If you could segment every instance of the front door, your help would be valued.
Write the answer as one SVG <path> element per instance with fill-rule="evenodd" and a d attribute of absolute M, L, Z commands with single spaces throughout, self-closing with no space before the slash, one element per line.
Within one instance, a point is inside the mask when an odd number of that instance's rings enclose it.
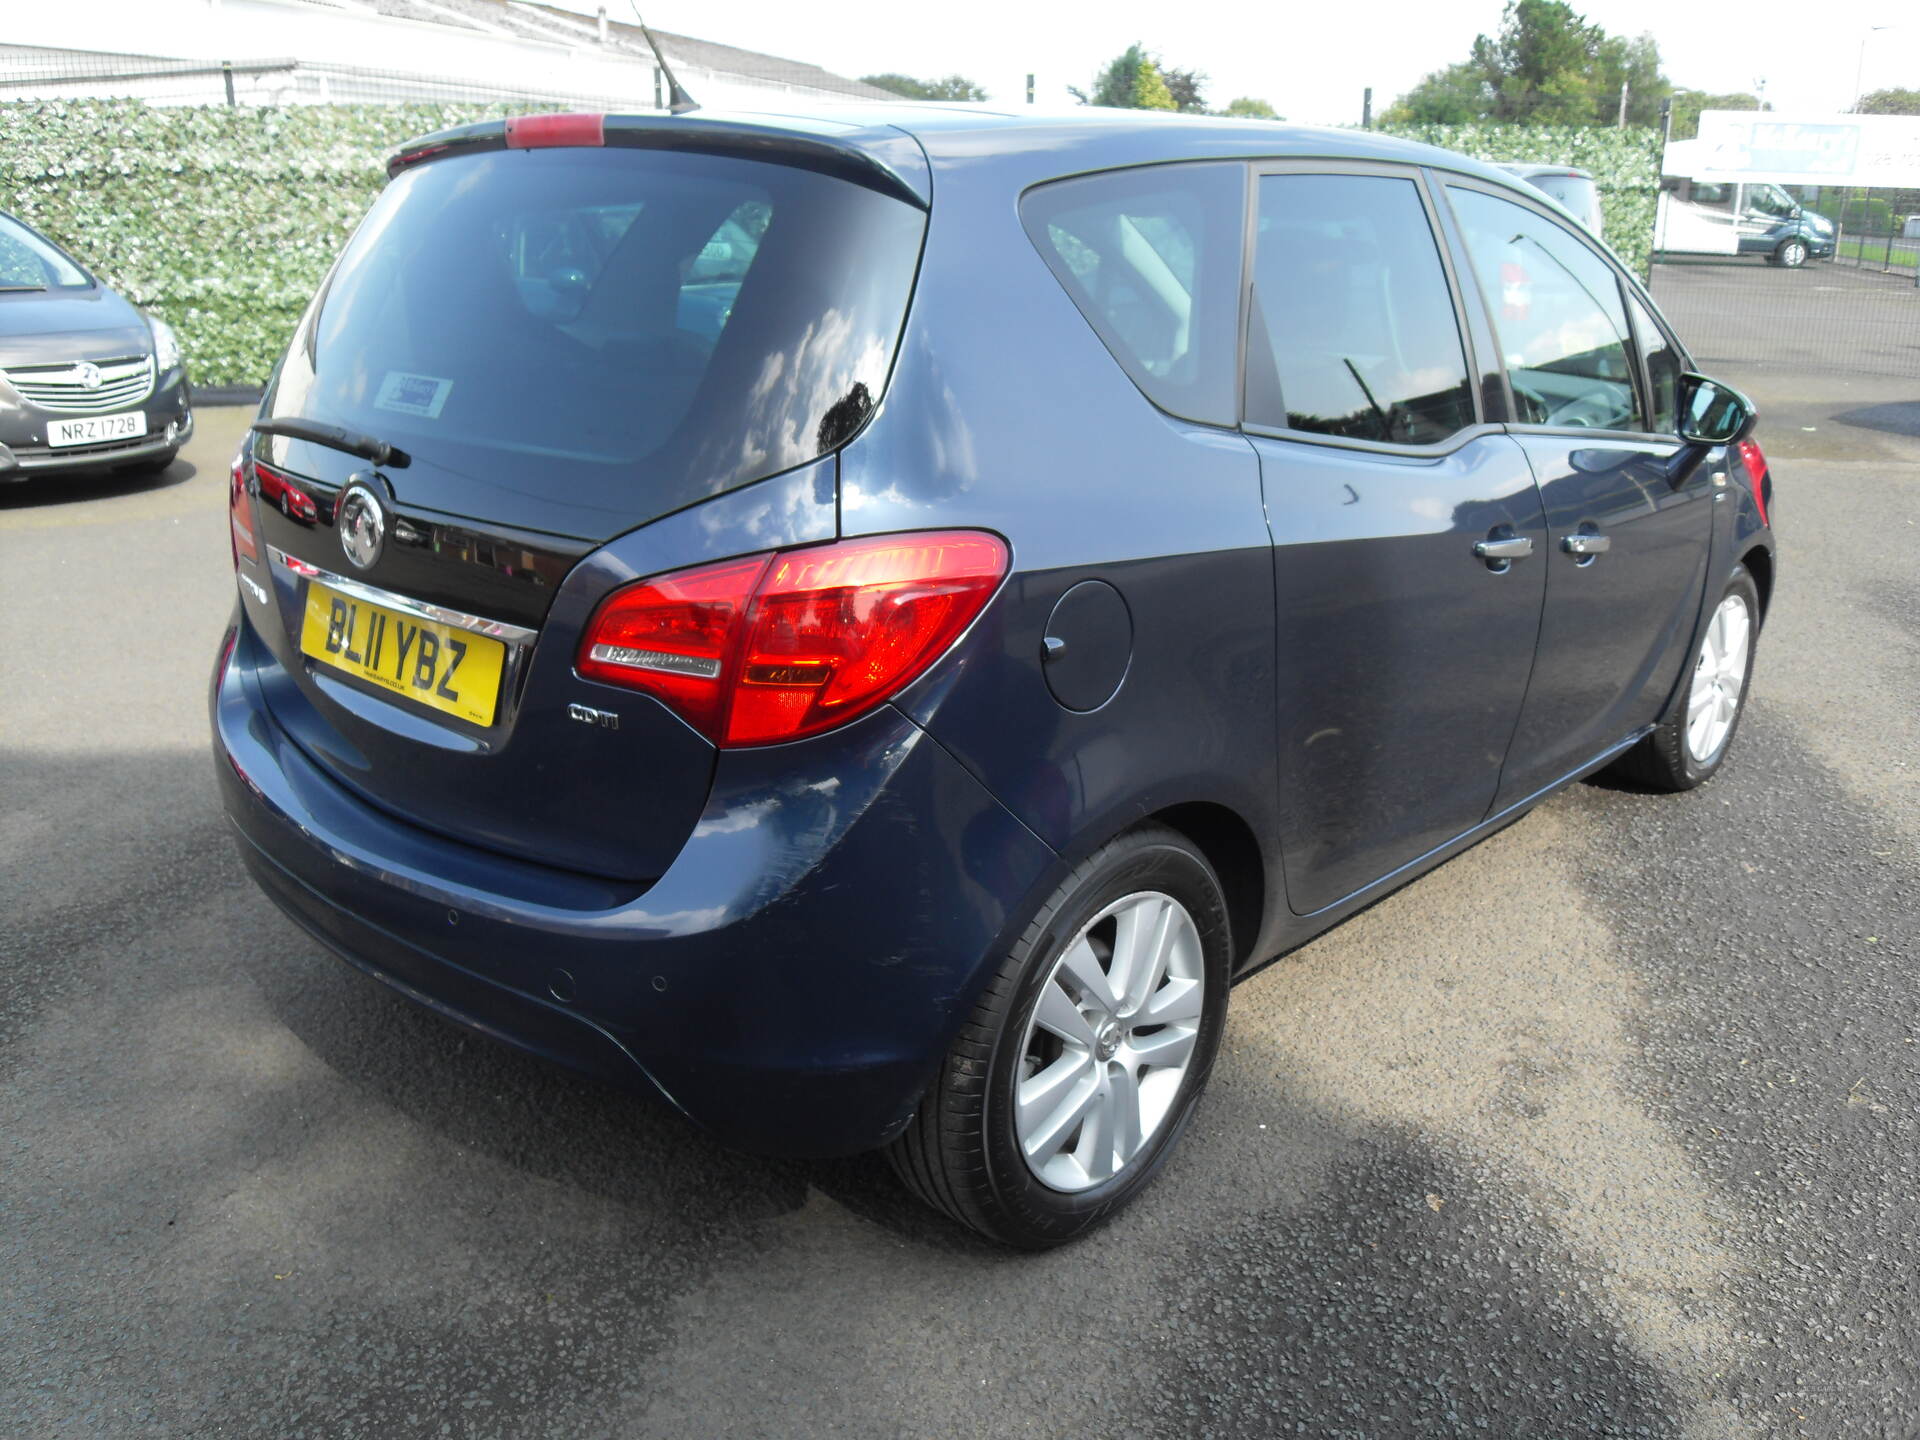
<path fill-rule="evenodd" d="M 1672 346 L 1600 252 L 1547 214 L 1485 190 L 1449 185 L 1448 194 L 1494 321 L 1514 398 L 1514 437 L 1527 455 L 1543 497 L 1548 534 L 1541 565 L 1546 593 L 1537 660 L 1495 805 L 1501 809 L 1572 773 L 1659 715 L 1677 680 L 1699 611 L 1711 534 L 1711 477 L 1704 466 L 1676 489 L 1666 463 L 1678 449 L 1674 396 L 1679 368 Z"/>
<path fill-rule="evenodd" d="M 1260 456 L 1276 574 L 1282 848 L 1292 909 L 1305 914 L 1336 903 L 1478 824 L 1492 802 L 1533 661 L 1544 583 L 1546 523 L 1524 450 L 1478 412 L 1457 309 L 1418 172 L 1377 166 L 1338 174 L 1300 164 L 1261 177 L 1247 358 L 1246 425 Z"/>

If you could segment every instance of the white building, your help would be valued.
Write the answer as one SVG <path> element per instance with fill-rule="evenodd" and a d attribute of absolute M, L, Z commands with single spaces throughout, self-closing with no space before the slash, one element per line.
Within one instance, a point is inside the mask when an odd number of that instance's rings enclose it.
<path fill-rule="evenodd" d="M 0 43 L 0 100 L 125 96 L 172 104 L 268 104 L 502 100 L 630 110 L 665 108 L 667 91 L 640 27 L 607 16 L 583 15 L 526 0 L 90 0 L 84 4 L 10 4 Z M 706 108 L 765 108 L 772 103 L 894 99 L 898 97 L 808 64 L 655 30 L 654 35 L 680 83 Z"/>

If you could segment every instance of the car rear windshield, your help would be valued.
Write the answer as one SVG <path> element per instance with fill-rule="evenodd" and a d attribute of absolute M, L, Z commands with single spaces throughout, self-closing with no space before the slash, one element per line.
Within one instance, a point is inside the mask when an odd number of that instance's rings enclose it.
<path fill-rule="evenodd" d="M 850 181 L 777 163 L 663 150 L 559 148 L 446 157 L 403 173 L 381 196 L 352 239 L 282 365 L 268 411 L 356 429 L 490 486 L 645 518 L 808 461 L 845 443 L 882 395 L 910 294 L 925 222 L 920 209 Z"/>
<path fill-rule="evenodd" d="M 1532 181 L 1535 186 L 1557 200 L 1575 216 L 1590 224 L 1599 213 L 1598 193 L 1593 181 L 1583 176 L 1555 175 L 1541 175 Z"/>

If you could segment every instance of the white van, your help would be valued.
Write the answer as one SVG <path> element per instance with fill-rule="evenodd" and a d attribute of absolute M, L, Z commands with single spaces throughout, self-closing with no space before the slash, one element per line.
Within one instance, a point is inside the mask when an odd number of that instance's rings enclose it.
<path fill-rule="evenodd" d="M 1653 244 L 1656 254 L 1764 255 L 1770 262 L 1796 268 L 1811 258 L 1825 258 L 1835 254 L 1837 230 L 1831 219 L 1805 209 L 1777 184 L 1765 181 L 1703 181 L 1681 176 L 1662 176 Z"/>

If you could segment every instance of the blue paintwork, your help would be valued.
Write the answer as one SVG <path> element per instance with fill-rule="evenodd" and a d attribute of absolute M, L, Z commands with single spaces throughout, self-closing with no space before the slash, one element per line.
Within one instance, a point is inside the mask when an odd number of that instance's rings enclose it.
<path fill-rule="evenodd" d="M 1518 438 L 1534 468 L 1546 508 L 1549 535 L 1540 552 L 1547 590 L 1538 654 L 1497 802 L 1502 806 L 1530 793 L 1660 711 L 1679 678 L 1702 605 L 1711 527 L 1711 466 L 1703 465 L 1676 491 L 1666 479 L 1664 463 L 1680 446 L 1591 436 L 1528 434 Z M 1586 564 L 1561 549 L 1564 540 L 1584 527 L 1609 537 L 1613 548 Z"/>
<path fill-rule="evenodd" d="M 1532 664 L 1543 594 L 1545 534 L 1541 503 L 1524 453 L 1511 436 L 1483 433 L 1444 457 L 1420 459 L 1276 439 L 1258 440 L 1274 527 L 1280 710 L 1277 740 L 1284 811 L 1281 837 L 1293 910 L 1316 912 L 1480 822 L 1489 813 Z M 1534 556 L 1493 566 L 1472 554 L 1476 541 L 1507 537 L 1532 539 Z"/>
<path fill-rule="evenodd" d="M 1101 344 L 1020 229 L 1017 194 L 1049 178 L 1153 160 L 1328 155 L 1447 167 L 1526 194 L 1511 175 L 1423 146 L 1357 133 L 1097 112 L 1061 120 L 901 105 L 794 125 L 812 139 L 864 147 L 932 200 L 922 270 L 889 386 L 870 424 L 835 456 L 658 519 L 587 554 L 554 584 L 542 642 L 469 798 L 449 797 L 419 717 L 364 695 L 285 701 L 290 585 L 271 609 L 243 596 L 233 660 L 216 677 L 213 710 L 223 792 L 249 864 L 267 892 L 311 932 L 414 997 L 551 1057 L 653 1086 L 732 1144 L 797 1154 L 857 1151 L 898 1132 L 998 956 L 1073 862 L 1148 815 L 1247 838 L 1245 852 L 1213 857 L 1237 881 L 1235 955 L 1244 974 L 1471 843 L 1643 734 L 1666 704 L 1711 589 L 1741 555 L 1773 545 L 1743 487 L 1706 491 L 1708 465 L 1679 492 L 1649 488 L 1667 443 L 1512 428 L 1498 370 L 1481 364 L 1483 424 L 1444 453 L 1416 455 L 1244 433 L 1173 418 L 1150 406 Z M 574 678 L 571 649 L 593 604 L 632 577 L 771 547 L 945 525 L 993 530 L 1010 541 L 1014 569 L 998 596 L 948 656 L 888 706 L 843 729 L 784 746 L 719 753 L 651 700 Z M 1093 709 L 1068 710 L 1049 693 L 1040 644 L 1062 595 L 1094 579 L 1123 596 L 1132 645 L 1117 692 Z M 417 757 L 420 779 L 352 793 L 353 750 Z M 1576 568 L 1557 542 L 1585 519 L 1605 525 L 1616 545 L 1597 567 Z M 1504 527 L 1535 540 L 1534 555 L 1497 572 L 1471 550 Z M 569 702 L 619 710 L 617 735 L 563 721 Z M 1476 363 L 1493 350 L 1484 313 L 1465 307 Z"/>

